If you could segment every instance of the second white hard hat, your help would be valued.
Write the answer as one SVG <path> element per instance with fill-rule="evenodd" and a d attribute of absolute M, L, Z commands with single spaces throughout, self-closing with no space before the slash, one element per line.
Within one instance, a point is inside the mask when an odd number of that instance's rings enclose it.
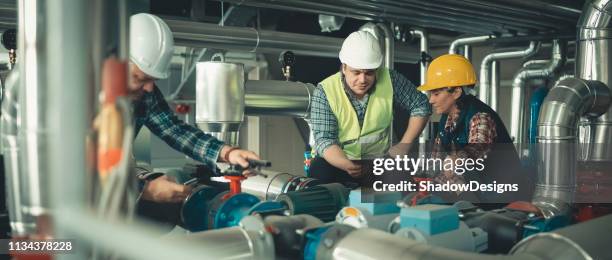
<path fill-rule="evenodd" d="M 341 62 L 355 69 L 376 69 L 381 66 L 383 58 L 379 42 L 371 33 L 364 31 L 357 31 L 352 33 L 344 40 L 339 56 Z"/>
<path fill-rule="evenodd" d="M 154 15 L 144 13 L 140 13 L 131 16 L 130 21 L 130 60 L 141 70 L 148 75 L 159 79 L 163 79 L 169 76 L 169 69 L 174 49 L 174 44 L 173 35 L 168 26 L 162 19 Z"/>

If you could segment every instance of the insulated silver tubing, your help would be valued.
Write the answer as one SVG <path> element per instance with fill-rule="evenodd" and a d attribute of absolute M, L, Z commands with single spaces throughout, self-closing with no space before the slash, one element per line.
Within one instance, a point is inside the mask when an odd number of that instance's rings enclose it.
<path fill-rule="evenodd" d="M 168 19 L 164 19 L 170 28 L 174 35 L 175 45 L 184 46 L 211 48 L 267 53 L 276 53 L 287 50 L 291 50 L 296 54 L 317 57 L 337 58 L 340 49 L 344 39 L 332 37 L 309 35 L 266 30 L 258 30 L 251 28 L 227 26 L 220 26 L 213 24 Z M 420 55 L 418 51 L 415 47 L 402 45 L 398 45 L 394 49 L 395 62 L 412 63 L 417 63 L 420 59 Z"/>
<path fill-rule="evenodd" d="M 470 37 L 457 39 L 450 44 L 449 51 L 450 54 L 458 54 L 459 52 L 459 47 L 463 46 L 467 46 L 471 45 L 475 43 L 480 43 L 492 38 L 496 37 L 492 35 L 483 35 L 481 36 Z M 468 55 L 464 56 L 469 59 Z"/>
<path fill-rule="evenodd" d="M 511 112 L 510 130 L 510 134 L 513 138 L 518 150 L 522 150 L 522 144 L 526 143 L 525 129 L 523 125 L 526 117 L 525 106 L 526 84 L 528 80 L 536 78 L 550 78 L 563 66 L 566 60 L 566 52 L 567 46 L 565 41 L 555 40 L 554 39 L 552 49 L 551 58 L 543 68 L 531 69 L 531 64 L 542 64 L 542 61 L 538 60 L 525 63 L 523 68 L 515 75 L 512 86 L 511 105 Z"/>
<path fill-rule="evenodd" d="M 466 252 L 430 245 L 413 240 L 393 235 L 389 233 L 369 228 L 357 229 L 339 238 L 332 240 L 333 246 L 329 255 L 318 255 L 318 259 L 350 260 L 355 259 L 405 259 L 426 260 L 458 259 L 487 260 L 491 259 L 508 260 L 546 260 L 550 259 L 571 260 L 609 259 L 608 243 L 612 238 L 612 233 L 609 228 L 612 224 L 612 214 L 582 223 L 563 228 L 550 232 L 536 234 L 522 240 L 511 250 L 510 255 L 497 255 Z"/>
<path fill-rule="evenodd" d="M 610 40 L 612 36 L 612 1 L 608 0 L 594 0 L 585 5 L 581 17 L 578 23 L 578 36 L 576 60 L 576 77 L 587 80 L 596 80 L 601 82 L 610 87 L 612 82 L 610 78 L 612 74 L 611 57 L 612 48 Z M 591 161 L 608 162 L 612 161 L 612 150 L 604 148 L 612 146 L 612 108 L 603 115 L 594 120 L 581 122 L 580 131 L 581 150 L 583 155 L 580 159 L 582 161 Z"/>
<path fill-rule="evenodd" d="M 540 44 L 541 43 L 532 41 L 529 46 L 525 49 L 517 51 L 503 52 L 492 53 L 488 55 L 482 60 L 480 69 L 479 82 L 478 93 L 479 91 L 479 99 L 486 104 L 490 104 L 490 89 L 491 85 L 490 83 L 491 65 L 493 61 L 506 59 L 517 58 L 524 58 L 534 54 L 539 50 Z"/>
<path fill-rule="evenodd" d="M 315 86 L 309 83 L 294 82 L 290 81 L 268 80 L 250 80 L 245 82 L 245 114 L 257 116 L 266 115 L 287 116 L 304 118 L 308 117 L 312 93 L 314 92 Z"/>
<path fill-rule="evenodd" d="M 537 164 L 538 170 L 536 189 L 533 200 L 533 204 L 540 208 L 545 217 L 549 217 L 567 213 L 573 200 L 576 183 L 576 151 L 577 125 L 581 116 L 586 116 L 590 118 L 595 118 L 608 110 L 611 100 L 610 91 L 605 84 L 597 81 L 589 81 L 573 78 L 561 80 L 558 85 L 553 87 L 545 99 L 541 109 L 538 124 L 537 148 L 538 152 Z"/>
<path fill-rule="evenodd" d="M 243 64 L 219 62 L 200 62 L 196 64 L 196 122 L 199 128 L 208 133 L 222 133 L 215 136 L 228 143 L 236 146 L 238 142 L 237 135 L 231 132 L 238 132 L 244 117 L 244 108 L 245 104 L 244 99 L 244 68 Z"/>
<path fill-rule="evenodd" d="M 23 214 L 22 210 L 23 200 L 22 196 L 23 182 L 19 162 L 18 123 L 19 117 L 18 113 L 19 109 L 18 99 L 19 85 L 19 66 L 15 66 L 7 77 L 5 86 L 5 90 L 1 108 L 2 110 L 1 116 L 2 140 L 2 152 L 4 159 L 6 191 L 6 198 L 7 208 L 9 215 L 11 230 L 13 236 L 24 236 L 35 232 L 36 224 L 34 218 L 30 215 Z"/>

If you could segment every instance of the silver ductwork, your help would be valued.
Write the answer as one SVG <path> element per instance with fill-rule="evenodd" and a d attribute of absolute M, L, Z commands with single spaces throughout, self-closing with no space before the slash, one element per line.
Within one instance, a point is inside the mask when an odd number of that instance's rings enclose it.
<path fill-rule="evenodd" d="M 299 55 L 319 57 L 337 58 L 344 39 L 339 38 L 274 31 L 264 30 L 258 30 L 251 28 L 227 26 L 220 26 L 213 24 L 167 19 L 163 19 L 169 26 L 174 35 L 175 45 L 204 48 L 208 48 L 277 54 L 282 51 L 290 50 Z M 399 45 L 394 48 L 394 56 L 396 62 L 410 63 L 417 63 L 420 59 L 420 55 L 416 47 Z"/>
<path fill-rule="evenodd" d="M 538 157 L 536 163 L 538 169 L 536 189 L 532 203 L 537 206 L 546 217 L 562 214 L 567 214 L 574 199 L 574 194 L 576 186 L 576 166 L 577 156 L 576 145 L 578 120 L 583 116 L 593 119 L 609 110 L 611 100 L 610 91 L 604 83 L 597 81 L 590 81 L 573 78 L 561 80 L 557 86 L 553 87 L 545 99 L 540 111 L 538 126 L 537 147 Z"/>
<path fill-rule="evenodd" d="M 326 239 L 325 245 L 331 245 L 330 254 L 317 254 L 317 260 L 331 259 L 338 260 L 367 259 L 373 260 L 388 259 L 440 260 L 444 259 L 487 260 L 547 260 L 551 259 L 572 260 L 609 259 L 609 250 L 607 245 L 612 238 L 612 233 L 609 228 L 612 223 L 612 215 L 599 218 L 551 232 L 535 234 L 520 241 L 511 251 L 511 255 L 497 255 L 466 252 L 425 244 L 414 240 L 395 236 L 389 233 L 369 228 L 357 229 L 347 234 L 339 233 L 332 237 Z"/>
<path fill-rule="evenodd" d="M 250 80 L 245 82 L 245 114 L 253 116 L 272 115 L 304 118 L 308 116 L 310 108 L 310 104 L 312 93 L 314 92 L 315 86 L 309 83 L 293 82 L 289 81 L 267 80 Z"/>
<path fill-rule="evenodd" d="M 532 61 L 529 63 L 525 63 L 523 68 L 515 75 L 512 86 L 511 105 L 511 111 L 510 130 L 510 135 L 514 138 L 514 142 L 517 146 L 520 155 L 522 155 L 523 144 L 527 142 L 525 132 L 525 108 L 526 84 L 528 80 L 539 78 L 544 79 L 551 78 L 564 64 L 566 60 L 566 42 L 558 40 L 554 40 L 553 42 L 551 58 L 544 67 L 535 69 L 529 67 L 533 64 L 532 66 L 544 64 L 541 60 Z"/>
<path fill-rule="evenodd" d="M 524 58 L 528 57 L 532 55 L 538 51 L 540 46 L 539 42 L 532 41 L 529 46 L 525 49 L 517 51 L 503 52 L 492 53 L 488 55 L 482 60 L 480 68 L 479 83 L 478 91 L 479 93 L 479 99 L 486 104 L 490 104 L 490 83 L 491 65 L 493 61 L 497 61 L 505 59 L 520 58 Z"/>
<path fill-rule="evenodd" d="M 576 77 L 586 80 L 596 80 L 601 82 L 610 88 L 612 83 L 611 79 L 612 75 L 612 45 L 610 39 L 612 35 L 612 1 L 608 0 L 595 0 L 585 5 L 579 23 L 578 42 L 576 58 Z M 600 117 L 594 120 L 581 120 L 580 125 L 580 139 L 582 156 L 580 157 L 580 161 L 602 162 L 612 162 L 612 154 L 612 116 L 611 109 Z"/>
<path fill-rule="evenodd" d="M 421 55 L 429 55 L 429 38 L 427 33 L 425 30 L 417 29 L 410 30 L 410 34 L 414 37 L 419 39 L 419 44 Z M 427 69 L 429 65 L 425 59 L 420 60 L 420 80 L 419 84 L 424 84 L 426 81 Z M 419 137 L 419 143 L 423 144 L 427 142 L 430 138 L 429 134 L 430 130 L 430 122 L 428 122 Z"/>
<path fill-rule="evenodd" d="M 11 232 L 14 237 L 22 237 L 35 232 L 36 226 L 35 219 L 30 215 L 23 214 L 22 209 L 23 204 L 22 193 L 24 186 L 22 173 L 20 169 L 19 158 L 20 147 L 18 140 L 18 127 L 20 118 L 18 101 L 19 99 L 19 66 L 15 66 L 7 77 L 5 85 L 5 90 L 2 102 L 1 122 L 2 134 L 2 153 L 4 157 L 4 166 L 6 190 L 6 202 L 10 220 Z"/>
<path fill-rule="evenodd" d="M 496 37 L 493 35 L 483 35 L 481 36 L 477 36 L 464 38 L 460 38 L 455 40 L 450 44 L 449 51 L 450 54 L 458 54 L 459 52 L 459 47 L 464 46 L 469 46 L 475 43 L 480 43 Z M 468 51 L 464 51 L 464 55 L 468 60 L 472 60 L 471 59 L 469 51 L 469 47 L 467 47 Z"/>
<path fill-rule="evenodd" d="M 196 122 L 199 128 L 225 142 L 230 145 L 238 146 L 238 133 L 244 117 L 244 92 L 245 74 L 243 64 L 220 62 L 199 62 L 196 66 Z"/>
<path fill-rule="evenodd" d="M 19 102 L 21 111 L 20 124 L 18 135 L 20 149 L 19 153 L 22 185 L 21 193 L 23 201 L 21 209 L 25 218 L 36 217 L 48 212 L 49 208 L 49 159 L 47 155 L 48 143 L 48 123 L 45 119 L 46 112 L 48 107 L 47 70 L 52 64 L 47 63 L 46 55 L 49 51 L 47 44 L 47 22 L 46 1 L 29 1 L 23 0 L 18 2 L 18 27 L 18 56 L 23 63 L 20 67 L 20 81 Z"/>

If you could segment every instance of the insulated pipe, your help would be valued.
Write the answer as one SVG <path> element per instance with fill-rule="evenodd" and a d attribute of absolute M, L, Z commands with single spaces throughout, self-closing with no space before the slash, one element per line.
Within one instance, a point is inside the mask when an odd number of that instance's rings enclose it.
<path fill-rule="evenodd" d="M 496 111 L 498 110 L 498 100 L 499 94 L 498 94 L 500 86 L 500 66 L 499 61 L 495 60 L 491 62 L 491 103 L 490 105 L 493 110 Z"/>
<path fill-rule="evenodd" d="M 32 216 L 24 214 L 21 209 L 23 204 L 22 193 L 22 187 L 23 177 L 21 173 L 19 161 L 18 123 L 20 119 L 18 102 L 19 98 L 19 66 L 15 66 L 7 77 L 5 85 L 6 86 L 1 106 L 2 110 L 1 116 L 2 140 L 2 153 L 4 157 L 4 163 L 5 181 L 7 189 L 6 196 L 7 208 L 9 215 L 12 236 L 17 237 L 22 237 L 35 230 L 36 224 L 35 220 Z"/>
<path fill-rule="evenodd" d="M 541 233 L 531 236 L 519 242 L 511 251 L 511 255 L 496 255 L 465 252 L 426 244 L 410 239 L 396 236 L 389 233 L 369 228 L 357 229 L 341 237 L 329 237 L 325 243 L 332 245 L 331 257 L 335 260 L 364 259 L 389 259 L 440 260 L 444 259 L 507 260 L 547 260 L 551 259 L 572 260 L 609 259 L 609 250 L 607 245 L 612 238 L 612 214 L 597 219 L 574 225 L 551 232 Z M 326 256 L 324 253 L 317 256 Z"/>
<path fill-rule="evenodd" d="M 385 67 L 389 69 L 393 69 L 394 67 L 395 49 L 394 36 L 392 31 L 389 25 L 382 23 L 378 23 L 377 25 L 383 33 L 384 39 L 384 61 Z"/>
<path fill-rule="evenodd" d="M 315 86 L 309 83 L 294 82 L 290 81 L 270 80 L 248 80 L 245 84 L 245 114 L 253 116 L 272 115 L 304 118 L 308 117 L 312 93 L 314 92 Z"/>
<path fill-rule="evenodd" d="M 470 37 L 464 38 L 460 38 L 455 40 L 450 44 L 449 51 L 450 54 L 458 54 L 459 48 L 461 46 L 467 46 L 471 45 L 475 43 L 481 43 L 495 37 L 494 35 L 483 35 L 481 36 Z M 470 57 L 466 56 L 465 57 L 469 59 L 469 58 Z"/>
<path fill-rule="evenodd" d="M 22 62 L 20 73 L 20 79 L 19 102 L 21 111 L 20 126 L 18 136 L 20 149 L 19 153 L 21 174 L 23 178 L 22 187 L 23 204 L 21 209 L 26 218 L 40 216 L 49 212 L 49 195 L 48 185 L 50 177 L 48 152 L 49 133 L 48 122 L 45 117 L 49 104 L 49 93 L 46 85 L 48 81 L 47 67 L 55 67 L 56 64 L 49 64 L 46 55 L 51 52 L 47 45 L 47 29 L 48 19 L 46 9 L 44 8 L 46 1 L 38 0 L 33 1 L 21 0 L 18 4 L 18 25 L 18 56 Z M 35 230 L 29 230 L 29 234 Z"/>
<path fill-rule="evenodd" d="M 411 29 L 410 34 L 414 37 L 420 39 L 420 50 L 422 58 L 420 62 L 420 85 L 424 84 L 426 81 L 427 70 L 429 63 L 423 58 L 429 55 L 429 40 L 427 32 L 425 30 L 415 29 Z M 430 130 L 430 122 L 428 122 L 419 137 L 419 143 L 423 144 L 427 142 L 430 138 L 429 134 Z"/>
<path fill-rule="evenodd" d="M 241 124 L 244 118 L 245 94 L 245 89 L 244 68 L 243 64 L 219 62 L 198 62 L 196 65 L 196 122 L 199 128 L 225 142 L 232 145 L 238 145 L 238 133 Z"/>
<path fill-rule="evenodd" d="M 258 30 L 251 28 L 227 26 L 220 26 L 213 24 L 167 19 L 163 19 L 169 26 L 174 35 L 175 44 L 193 47 L 210 48 L 255 52 L 272 53 L 276 53 L 287 50 L 290 50 L 299 55 L 319 57 L 337 58 L 344 39 L 339 38 L 272 31 L 264 30 Z M 420 56 L 416 48 L 408 46 L 396 46 L 395 53 L 396 62 L 411 63 L 415 63 L 420 60 Z"/>
<path fill-rule="evenodd" d="M 611 77 L 612 77 L 611 43 L 610 38 L 612 38 L 612 0 L 593 0 L 585 4 L 581 17 L 578 23 L 578 41 L 576 57 L 576 77 L 586 80 L 596 80 L 605 84 L 608 88 L 612 87 Z M 581 161 L 593 161 L 608 162 L 612 161 L 612 149 L 608 149 L 612 144 L 612 107 L 608 112 L 594 120 L 589 121 L 583 120 L 580 124 L 581 132 L 580 130 L 583 157 L 580 158 Z"/>
<path fill-rule="evenodd" d="M 328 3 L 324 3 L 301 0 L 282 1 L 270 0 L 225 0 L 234 4 L 276 9 L 349 17 L 362 20 L 385 20 L 398 23 L 411 24 L 427 24 L 431 27 L 435 28 L 473 33 L 488 33 L 496 31 L 516 30 L 526 32 L 530 29 L 559 28 L 569 25 L 567 18 L 571 16 L 565 14 L 561 16 L 553 15 L 548 13 L 536 12 L 530 9 L 515 7 L 511 9 L 507 6 L 492 8 L 490 3 L 477 5 L 469 8 L 464 7 L 467 3 L 457 4 L 453 2 L 455 6 L 449 7 L 452 3 L 437 4 L 432 2 L 401 1 L 385 0 L 375 2 L 359 0 L 339 0 Z"/>
<path fill-rule="evenodd" d="M 606 85 L 598 81 L 590 81 L 574 78 L 563 79 L 559 84 L 552 88 L 546 97 L 541 108 L 538 124 L 537 148 L 538 156 L 536 163 L 538 170 L 536 188 L 532 203 L 540 209 L 545 217 L 550 217 L 562 214 L 568 214 L 574 199 L 574 194 L 576 186 L 576 145 L 578 121 L 582 115 L 591 118 L 595 118 L 606 112 L 610 106 L 610 91 Z"/>
<path fill-rule="evenodd" d="M 481 101 L 487 104 L 490 104 L 489 87 L 490 89 L 490 79 L 491 63 L 496 60 L 510 59 L 515 58 L 524 58 L 529 56 L 535 53 L 539 50 L 540 44 L 532 41 L 529 46 L 525 49 L 517 51 L 504 52 L 492 53 L 488 55 L 482 60 L 480 68 L 479 97 Z"/>
<path fill-rule="evenodd" d="M 510 125 L 510 134 L 513 138 L 519 152 L 519 155 L 522 155 L 523 144 L 528 141 L 525 139 L 524 126 L 526 113 L 525 110 L 526 82 L 531 79 L 540 78 L 544 79 L 552 77 L 564 64 L 566 59 L 566 44 L 564 41 L 554 40 L 553 42 L 551 58 L 547 65 L 543 68 L 535 69 L 523 68 L 515 75 L 512 86 L 511 105 L 511 112 L 512 110 Z"/>

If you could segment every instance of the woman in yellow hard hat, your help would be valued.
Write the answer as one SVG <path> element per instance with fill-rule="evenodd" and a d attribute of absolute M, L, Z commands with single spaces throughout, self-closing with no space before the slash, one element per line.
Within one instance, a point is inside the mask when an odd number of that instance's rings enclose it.
<path fill-rule="evenodd" d="M 441 114 L 438 135 L 436 136 L 433 156 L 443 158 L 454 161 L 453 170 L 444 171 L 434 179 L 439 183 L 447 183 L 468 184 L 476 197 L 480 202 L 497 203 L 503 203 L 521 199 L 530 199 L 532 190 L 528 188 L 526 174 L 522 174 L 522 169 L 518 155 L 506 128 L 499 116 L 494 110 L 471 94 L 466 93 L 476 84 L 476 76 L 472 64 L 462 56 L 454 54 L 446 54 L 434 59 L 428 68 L 426 82 L 417 89 L 429 92 L 430 96 L 429 101 L 435 113 Z M 511 186 L 498 186 L 505 183 Z M 505 190 L 499 193 L 501 189 Z"/>

